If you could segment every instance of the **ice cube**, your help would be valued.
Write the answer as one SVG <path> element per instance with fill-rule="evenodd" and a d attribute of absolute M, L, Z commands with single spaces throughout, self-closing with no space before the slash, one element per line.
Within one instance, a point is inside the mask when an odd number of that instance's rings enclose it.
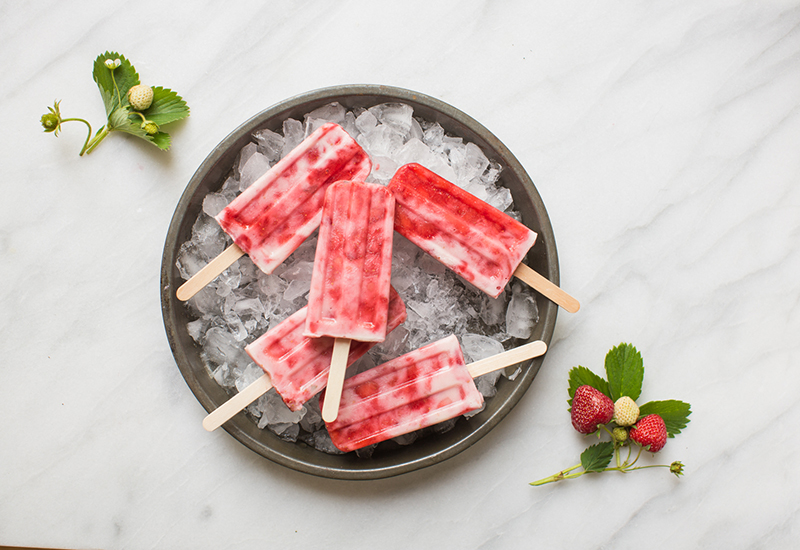
<path fill-rule="evenodd" d="M 406 137 L 410 134 L 412 123 L 413 108 L 407 104 L 391 103 L 386 103 L 369 108 L 369 111 L 373 113 L 379 122 L 392 127 L 404 137 Z"/>
<path fill-rule="evenodd" d="M 218 364 L 228 363 L 229 365 L 247 364 L 251 362 L 240 344 L 230 332 L 220 327 L 210 327 L 205 335 L 205 340 L 203 344 L 203 350 L 208 359 Z"/>
<path fill-rule="evenodd" d="M 355 139 L 359 133 L 355 123 L 356 118 L 354 114 L 349 110 L 345 115 L 345 119 L 342 125 L 342 127 L 351 137 Z"/>
<path fill-rule="evenodd" d="M 202 209 L 204 213 L 213 218 L 227 206 L 229 202 L 225 196 L 221 193 L 210 193 L 203 199 Z"/>
<path fill-rule="evenodd" d="M 503 345 L 499 342 L 487 336 L 481 334 L 467 333 L 461 337 L 462 348 L 467 362 L 473 362 L 502 353 L 504 349 Z"/>
<path fill-rule="evenodd" d="M 499 187 L 492 192 L 486 200 L 486 202 L 493 206 L 501 211 L 504 211 L 513 204 L 513 199 L 510 190 L 504 187 Z"/>
<path fill-rule="evenodd" d="M 243 371 L 236 381 L 235 386 L 238 392 L 242 391 L 251 384 L 261 377 L 264 373 L 262 369 L 253 363 L 250 363 Z"/>
<path fill-rule="evenodd" d="M 538 321 L 538 308 L 534 297 L 531 290 L 525 285 L 515 282 L 512 286 L 512 296 L 507 309 L 506 318 L 506 332 L 513 337 L 525 339 L 530 338 L 534 327 Z"/>
<path fill-rule="evenodd" d="M 484 184 L 488 186 L 493 185 L 496 183 L 502 170 L 502 166 L 498 163 L 494 161 L 489 161 L 489 165 L 481 176 L 481 179 Z"/>
<path fill-rule="evenodd" d="M 258 318 L 263 316 L 265 312 L 264 306 L 259 298 L 242 298 L 233 305 L 233 311 L 243 317 L 251 317 Z"/>
<path fill-rule="evenodd" d="M 187 280 L 193 276 L 206 265 L 208 260 L 200 251 L 197 244 L 191 240 L 181 244 L 176 261 L 176 265 L 180 274 L 183 279 Z"/>
<path fill-rule="evenodd" d="M 187 331 L 194 341 L 200 343 L 203 336 L 208 326 L 208 320 L 202 317 L 187 323 Z"/>
<path fill-rule="evenodd" d="M 378 123 L 377 119 L 373 113 L 367 110 L 358 116 L 355 121 L 356 128 L 358 129 L 360 133 L 367 133 L 372 130 L 376 127 Z"/>
<path fill-rule="evenodd" d="M 485 324 L 490 326 L 499 324 L 504 321 L 507 308 L 507 301 L 506 292 L 504 291 L 496 298 L 484 294 L 481 297 L 480 318 Z"/>
<path fill-rule="evenodd" d="M 280 277 L 289 283 L 284 292 L 284 299 L 291 302 L 297 298 L 308 294 L 311 284 L 311 279 L 313 271 L 313 262 L 300 261 L 295 263 L 292 267 L 281 272 Z"/>
<path fill-rule="evenodd" d="M 291 118 L 284 121 L 283 126 L 284 142 L 283 151 L 281 157 L 285 156 L 298 145 L 305 138 L 303 124 L 299 121 Z"/>
<path fill-rule="evenodd" d="M 270 425 L 287 423 L 290 424 L 299 423 L 306 411 L 302 409 L 298 411 L 292 411 L 285 403 L 276 390 L 272 389 L 259 398 L 257 402 L 257 407 L 262 411 L 262 419 L 265 423 Z"/>
<path fill-rule="evenodd" d="M 272 164 L 278 161 L 283 155 L 284 137 L 277 133 L 267 129 L 264 129 L 257 132 L 253 135 L 259 150 L 268 160 Z"/>
<path fill-rule="evenodd" d="M 384 124 L 380 124 L 371 130 L 358 136 L 357 141 L 371 157 L 379 157 L 377 156 L 391 157 L 404 145 L 404 136 L 391 126 Z"/>
<path fill-rule="evenodd" d="M 383 156 L 372 156 L 373 167 L 370 176 L 373 181 L 385 185 L 389 182 L 397 170 L 399 164 L 389 157 Z"/>
<path fill-rule="evenodd" d="M 300 421 L 300 427 L 307 432 L 311 433 L 323 427 L 324 423 L 322 419 L 319 404 L 319 396 L 317 395 L 303 405 L 305 412 Z"/>
<path fill-rule="evenodd" d="M 424 130 L 422 140 L 433 152 L 440 152 L 443 147 L 444 130 L 439 123 L 435 123 Z"/>
<path fill-rule="evenodd" d="M 312 120 L 316 127 L 312 129 L 307 128 L 306 135 L 308 135 L 321 125 L 327 122 L 332 122 L 341 125 L 345 122 L 346 109 L 336 101 L 318 108 L 311 112 L 305 115 L 305 119 L 307 127 Z"/>
<path fill-rule="evenodd" d="M 271 164 L 267 157 L 256 150 L 240 168 L 239 180 L 240 182 L 240 189 L 244 190 L 267 172 L 270 168 Z M 254 144 L 247 144 L 255 146 Z"/>
<path fill-rule="evenodd" d="M 237 342 L 243 342 L 248 336 L 248 332 L 241 319 L 235 312 L 229 312 L 223 316 L 230 333 Z"/>
<path fill-rule="evenodd" d="M 333 444 L 329 434 L 326 429 L 320 429 L 313 433 L 313 445 L 316 449 L 329 454 L 344 454 L 344 452 L 335 447 Z"/>

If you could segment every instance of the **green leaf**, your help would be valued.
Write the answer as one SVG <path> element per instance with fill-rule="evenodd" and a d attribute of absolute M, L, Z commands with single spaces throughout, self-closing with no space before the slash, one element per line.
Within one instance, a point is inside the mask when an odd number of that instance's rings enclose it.
<path fill-rule="evenodd" d="M 107 115 L 110 116 L 114 110 L 128 104 L 127 93 L 132 86 L 139 84 L 139 77 L 133 65 L 122 55 L 116 52 L 107 52 L 96 57 L 93 68 L 93 78 L 98 85 L 105 107 Z M 107 59 L 120 59 L 121 65 L 112 71 L 104 64 Z"/>
<path fill-rule="evenodd" d="M 640 408 L 640 418 L 652 414 L 658 414 L 664 420 L 669 438 L 673 437 L 686 427 L 690 420 L 688 418 L 691 413 L 690 404 L 681 401 L 673 400 L 667 400 L 663 401 L 653 401 L 643 404 Z"/>
<path fill-rule="evenodd" d="M 608 384 L 603 378 L 597 375 L 587 368 L 580 366 L 571 369 L 569 373 L 569 397 L 568 402 L 570 409 L 573 397 L 577 388 L 583 385 L 588 385 L 594 388 L 608 396 L 610 396 Z"/>
<path fill-rule="evenodd" d="M 610 350 L 606 356 L 605 365 L 610 391 L 610 396 L 613 402 L 623 396 L 628 396 L 635 401 L 640 396 L 641 392 L 644 374 L 643 360 L 640 354 L 633 345 L 623 343 Z"/>
<path fill-rule="evenodd" d="M 610 462 L 613 456 L 614 448 L 613 442 L 608 441 L 599 443 L 588 448 L 581 454 L 581 464 L 586 472 L 599 472 L 606 468 Z"/>
<path fill-rule="evenodd" d="M 169 134 L 161 131 L 154 135 L 147 135 L 146 139 L 158 147 L 162 150 L 168 150 L 171 144 L 171 138 Z"/>
<path fill-rule="evenodd" d="M 189 115 L 189 108 L 184 100 L 174 91 L 160 87 L 153 87 L 154 95 L 153 101 L 150 107 L 142 112 L 147 119 L 161 126 L 185 118 Z"/>
<path fill-rule="evenodd" d="M 114 109 L 108 116 L 108 126 L 109 130 L 114 130 L 129 131 L 129 126 L 133 125 L 131 117 L 130 119 L 130 110 L 128 106 L 124 106 Z M 139 125 L 138 122 L 134 128 L 139 129 Z"/>
<path fill-rule="evenodd" d="M 171 144 L 171 138 L 168 133 L 161 131 L 153 135 L 147 134 L 141 127 L 141 122 L 139 118 L 138 122 L 135 120 L 124 126 L 119 127 L 114 129 L 122 131 L 148 141 L 162 150 L 168 150 Z"/>

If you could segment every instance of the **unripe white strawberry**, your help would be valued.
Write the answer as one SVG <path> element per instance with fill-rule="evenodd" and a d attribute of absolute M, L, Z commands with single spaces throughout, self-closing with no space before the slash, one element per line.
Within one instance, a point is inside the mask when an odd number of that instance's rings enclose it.
<path fill-rule="evenodd" d="M 140 111 L 149 108 L 151 105 L 153 100 L 154 94 L 152 87 L 139 84 L 134 86 L 129 90 L 128 97 L 130 103 L 133 108 Z"/>
<path fill-rule="evenodd" d="M 614 421 L 620 426 L 630 426 L 636 423 L 640 413 L 640 409 L 633 400 L 628 396 L 622 396 L 614 403 Z"/>

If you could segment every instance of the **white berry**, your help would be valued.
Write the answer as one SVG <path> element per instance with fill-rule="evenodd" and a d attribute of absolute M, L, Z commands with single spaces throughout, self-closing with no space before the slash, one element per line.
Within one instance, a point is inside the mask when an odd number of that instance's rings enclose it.
<path fill-rule="evenodd" d="M 620 426 L 632 426 L 637 420 L 640 413 L 640 409 L 633 400 L 628 396 L 622 396 L 614 403 L 614 421 Z"/>
<path fill-rule="evenodd" d="M 130 103 L 133 108 L 140 111 L 149 108 L 152 103 L 154 94 L 152 87 L 139 84 L 134 86 L 129 90 L 128 97 Z"/>

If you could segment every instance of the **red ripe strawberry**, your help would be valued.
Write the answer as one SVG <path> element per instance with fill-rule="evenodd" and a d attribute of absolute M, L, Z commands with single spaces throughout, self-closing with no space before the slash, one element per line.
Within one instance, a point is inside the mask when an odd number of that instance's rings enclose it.
<path fill-rule="evenodd" d="M 650 445 L 649 451 L 654 453 L 660 451 L 665 445 L 667 438 L 667 430 L 663 419 L 658 414 L 651 414 L 639 420 L 629 433 L 630 438 L 644 447 Z"/>
<path fill-rule="evenodd" d="M 598 429 L 598 425 L 610 422 L 614 414 L 614 404 L 611 399 L 598 390 L 588 385 L 584 385 L 577 388 L 573 397 L 571 408 L 571 418 L 573 427 L 579 432 L 583 434 L 589 434 L 594 432 Z"/>

